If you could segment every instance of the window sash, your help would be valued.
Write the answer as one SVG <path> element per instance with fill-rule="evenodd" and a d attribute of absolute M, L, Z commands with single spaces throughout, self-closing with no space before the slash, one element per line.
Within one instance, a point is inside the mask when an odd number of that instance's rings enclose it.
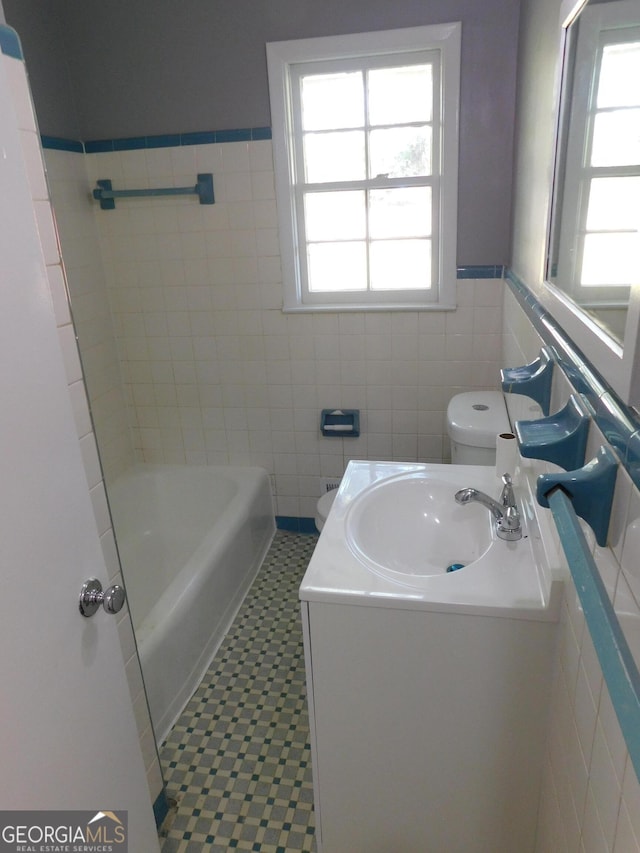
<path fill-rule="evenodd" d="M 428 50 L 401 55 L 361 57 L 339 62 L 334 60 L 297 64 L 291 68 L 295 178 L 294 190 L 301 286 L 301 300 L 303 304 L 326 304 L 343 301 L 366 304 L 372 297 L 381 302 L 395 302 L 400 298 L 413 299 L 418 292 L 416 288 L 390 288 L 382 290 L 373 288 L 370 261 L 372 242 L 368 227 L 368 214 L 365 239 L 367 264 L 365 289 L 349 290 L 312 290 L 308 258 L 309 247 L 315 242 L 307 239 L 304 197 L 311 193 L 357 190 L 365 191 L 365 212 L 369 212 L 369 193 L 376 190 L 411 187 L 431 187 L 431 223 L 437 223 L 440 200 L 440 139 L 441 133 L 440 112 L 440 51 Z M 430 126 L 432 135 L 431 174 L 422 176 L 389 178 L 379 175 L 359 179 L 310 183 L 305 180 L 305 138 L 309 132 L 304 130 L 302 120 L 303 112 L 302 89 L 303 80 L 311 76 L 355 72 L 363 75 L 363 122 L 344 130 L 361 132 L 364 136 L 364 168 L 368 173 L 370 164 L 369 137 L 370 131 L 385 127 Z M 426 93 L 431 103 L 430 120 L 383 125 L 371 124 L 369 114 L 367 76 L 369 71 L 390 68 L 420 66 L 431 66 L 432 84 L 431 91 Z M 439 294 L 438 269 L 438 226 L 432 227 L 429 239 L 431 262 L 426 286 L 419 290 L 425 302 L 436 302 Z M 328 133 L 343 128 L 328 128 L 316 133 Z"/>
<path fill-rule="evenodd" d="M 443 308 L 455 308 L 455 238 L 457 222 L 458 110 L 460 63 L 460 23 L 427 27 L 267 44 L 274 139 L 274 152 L 286 311 L 325 309 L 337 310 Z M 431 120 L 400 122 L 390 127 L 429 125 L 433 130 L 432 162 L 433 174 L 415 177 L 394 177 L 379 175 L 356 181 L 306 182 L 304 173 L 300 93 L 300 81 L 307 73 L 319 74 L 353 70 L 364 71 L 415 65 L 430 64 L 436 71 Z M 306 285 L 307 243 L 303 213 L 304 197 L 306 193 L 354 189 L 366 192 L 412 186 L 430 187 L 432 232 L 429 238 L 431 254 L 431 288 L 417 291 L 413 285 L 405 290 L 368 290 L 364 292 L 310 292 Z M 359 125 L 364 133 L 388 126 L 369 123 Z"/>
<path fill-rule="evenodd" d="M 627 306 L 631 287 L 635 282 L 635 268 L 631 272 L 632 279 L 625 283 L 589 284 L 589 273 L 583 273 L 584 262 L 589 258 L 589 247 L 600 234 L 623 237 L 636 234 L 636 229 L 613 228 L 599 229 L 588 226 L 589 204 L 593 182 L 603 178 L 637 178 L 640 174 L 640 164 L 631 165 L 623 164 L 592 165 L 592 160 L 597 117 L 604 114 L 621 114 L 628 110 L 638 109 L 638 105 L 598 106 L 599 80 L 605 47 L 640 41 L 640 26 L 620 28 L 604 23 L 600 30 L 593 24 L 587 16 L 581 24 L 578 60 L 594 70 L 592 84 L 580 97 L 576 97 L 569 138 L 565 184 L 566 212 L 563 207 L 561 253 L 558 259 L 558 268 L 567 290 L 577 302 L 587 308 Z"/>

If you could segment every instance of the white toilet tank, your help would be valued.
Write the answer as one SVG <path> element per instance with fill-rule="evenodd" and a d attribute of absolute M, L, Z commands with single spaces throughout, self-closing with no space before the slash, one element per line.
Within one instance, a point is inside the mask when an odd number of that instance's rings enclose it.
<path fill-rule="evenodd" d="M 451 444 L 451 458 L 453 464 L 495 465 L 496 457 L 496 438 L 498 434 L 510 431 L 509 420 L 502 391 L 472 391 L 459 394 L 451 399 L 447 411 L 447 428 Z"/>

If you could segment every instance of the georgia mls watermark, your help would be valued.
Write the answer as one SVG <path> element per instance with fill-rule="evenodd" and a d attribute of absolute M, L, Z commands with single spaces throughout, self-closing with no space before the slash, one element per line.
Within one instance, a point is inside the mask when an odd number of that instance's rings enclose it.
<path fill-rule="evenodd" d="M 79 853 L 128 853 L 127 811 L 0 811 L 0 853 Z"/>

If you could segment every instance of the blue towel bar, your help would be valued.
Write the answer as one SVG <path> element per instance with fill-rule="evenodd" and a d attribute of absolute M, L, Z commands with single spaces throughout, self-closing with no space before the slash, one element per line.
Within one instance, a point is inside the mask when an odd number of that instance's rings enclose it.
<path fill-rule="evenodd" d="M 590 552 L 570 499 L 560 486 L 556 486 L 547 495 L 548 505 L 552 511 L 566 558 L 577 590 L 588 627 L 592 638 L 615 711 L 637 776 L 640 781 L 640 674 L 606 590 L 595 562 Z"/>
<path fill-rule="evenodd" d="M 111 179 L 102 179 L 97 181 L 98 187 L 93 190 L 93 197 L 100 202 L 101 210 L 115 209 L 115 198 L 152 197 L 194 194 L 198 195 L 200 204 L 214 204 L 213 173 L 199 173 L 197 177 L 197 182 L 195 186 L 181 187 L 159 188 L 124 190 L 113 190 Z"/>
<path fill-rule="evenodd" d="M 548 507 L 547 496 L 556 486 L 560 486 L 571 499 L 574 511 L 590 525 L 600 546 L 606 545 L 618 468 L 617 460 L 610 448 L 601 446 L 594 458 L 580 469 L 570 471 L 540 475 L 536 484 L 536 494 L 539 505 Z"/>

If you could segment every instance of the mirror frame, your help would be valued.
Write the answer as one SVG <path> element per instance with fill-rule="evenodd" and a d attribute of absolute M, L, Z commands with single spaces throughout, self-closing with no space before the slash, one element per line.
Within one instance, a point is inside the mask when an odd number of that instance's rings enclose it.
<path fill-rule="evenodd" d="M 542 304 L 564 329 L 597 371 L 623 402 L 640 410 L 640 282 L 631 287 L 623 344 L 619 343 L 597 324 L 593 318 L 555 285 L 548 280 L 547 267 L 552 237 L 551 231 L 561 153 L 559 145 L 562 126 L 562 110 L 566 108 L 564 103 L 565 77 L 565 60 L 569 28 L 589 0 L 562 0 L 560 7 L 560 37 L 556 92 L 556 118 L 553 149 L 554 153 L 553 173 L 545 235 L 545 262 L 543 287 L 539 298 Z M 640 258 L 640 237 L 639 233 L 638 246 Z"/>

